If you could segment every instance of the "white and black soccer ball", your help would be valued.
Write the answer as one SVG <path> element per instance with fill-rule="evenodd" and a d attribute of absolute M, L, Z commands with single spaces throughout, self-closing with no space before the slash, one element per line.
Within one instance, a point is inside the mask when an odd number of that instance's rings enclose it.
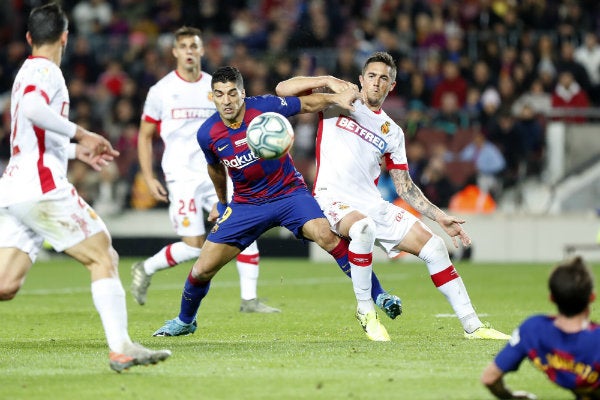
<path fill-rule="evenodd" d="M 290 123 L 286 117 L 278 113 L 272 112 L 266 112 L 254 118 L 248 125 L 246 132 L 247 143 L 250 149 L 257 157 L 269 160 L 280 158 L 286 154 L 292 146 L 294 139 L 294 132 Z"/>

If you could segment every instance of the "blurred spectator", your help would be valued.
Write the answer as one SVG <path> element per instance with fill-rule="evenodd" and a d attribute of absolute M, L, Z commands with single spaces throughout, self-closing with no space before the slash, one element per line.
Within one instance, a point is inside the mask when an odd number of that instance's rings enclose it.
<path fill-rule="evenodd" d="M 399 94 L 406 99 L 408 104 L 414 101 L 418 102 L 424 106 L 429 107 L 431 99 L 431 92 L 427 86 L 425 78 L 423 74 L 416 70 L 410 77 L 410 86 L 408 92 Z"/>
<path fill-rule="evenodd" d="M 590 82 L 590 97 L 594 104 L 599 105 L 600 103 L 600 46 L 597 35 L 593 32 L 587 32 L 585 35 L 583 44 L 574 51 L 574 60 L 583 66 L 585 69 Z"/>
<path fill-rule="evenodd" d="M 458 97 L 454 92 L 445 92 L 442 96 L 440 106 L 432 120 L 432 126 L 446 133 L 448 139 L 447 143 L 451 142 L 458 129 L 465 128 L 467 127 L 468 122 L 461 110 Z"/>
<path fill-rule="evenodd" d="M 512 106 L 512 111 L 513 115 L 517 116 L 521 115 L 523 108 L 526 106 L 530 107 L 536 116 L 547 116 L 550 114 L 552 106 L 552 96 L 544 91 L 543 86 L 540 80 L 534 80 L 531 84 L 529 90 L 524 93 L 516 99 Z"/>
<path fill-rule="evenodd" d="M 586 69 L 574 59 L 574 46 L 570 41 L 566 41 L 561 44 L 560 51 L 560 56 L 556 63 L 556 67 L 559 74 L 564 71 L 569 71 L 572 75 L 574 79 L 587 94 L 591 88 L 591 84 Z"/>
<path fill-rule="evenodd" d="M 397 192 L 391 177 L 388 171 L 384 168 L 384 164 L 382 164 L 382 170 L 377 182 L 377 186 L 382 196 L 386 201 L 393 202 L 398 198 Z"/>
<path fill-rule="evenodd" d="M 338 78 L 354 83 L 358 85 L 358 77 L 361 73 L 360 67 L 356 64 L 354 54 L 354 49 L 350 47 L 344 47 L 337 52 L 335 67 L 333 75 Z"/>
<path fill-rule="evenodd" d="M 74 43 L 72 52 L 68 56 L 68 61 L 65 66 L 65 72 L 71 79 L 75 78 L 83 80 L 87 84 L 92 84 L 96 81 L 101 70 L 97 60 L 96 55 L 92 49 L 89 40 L 86 36 L 81 35 L 74 38 Z"/>
<path fill-rule="evenodd" d="M 125 81 L 128 77 L 128 74 L 123 70 L 123 66 L 121 62 L 113 59 L 114 60 L 109 60 L 104 72 L 99 75 L 98 79 L 98 83 L 108 89 L 108 90 L 114 97 L 120 96 Z"/>
<path fill-rule="evenodd" d="M 470 78 L 469 87 L 475 87 L 481 92 L 485 91 L 488 88 L 494 84 L 494 82 L 490 74 L 490 70 L 488 65 L 485 61 L 481 60 L 477 60 L 473 65 Z"/>
<path fill-rule="evenodd" d="M 517 123 L 523 135 L 523 146 L 525 154 L 526 176 L 541 176 L 545 153 L 545 134 L 544 127 L 540 121 L 540 119 L 536 113 L 535 109 L 527 104 L 525 104 L 517 115 Z"/>
<path fill-rule="evenodd" d="M 418 182 L 423 171 L 427 163 L 427 157 L 426 148 L 422 142 L 414 140 L 407 144 L 407 157 L 409 173 L 413 181 Z"/>
<path fill-rule="evenodd" d="M 28 51 L 26 43 L 21 38 L 17 41 L 11 41 L 7 46 L 3 46 L 0 49 L 0 93 L 10 92 L 13 80 L 21 65 L 22 61 L 26 58 Z"/>
<path fill-rule="evenodd" d="M 442 97 L 447 93 L 453 93 L 457 102 L 458 109 L 464 106 L 466 100 L 467 86 L 467 81 L 460 75 L 460 71 L 457 63 L 453 61 L 445 61 L 443 65 L 443 79 L 435 86 L 431 104 L 433 107 L 438 109 L 442 107 Z"/>
<path fill-rule="evenodd" d="M 552 119 L 575 123 L 580 123 L 584 122 L 588 119 L 577 111 L 589 107 L 589 100 L 587 95 L 576 81 L 570 71 L 562 71 L 559 75 L 557 84 L 552 96 L 553 115 L 557 115 Z"/>
<path fill-rule="evenodd" d="M 481 104 L 482 110 L 480 114 L 479 124 L 482 131 L 486 134 L 496 122 L 499 111 L 500 110 L 501 102 L 500 96 L 497 90 L 493 88 L 488 88 L 482 93 L 481 100 Z"/>
<path fill-rule="evenodd" d="M 414 138 L 419 130 L 427 125 L 428 125 L 429 119 L 427 113 L 427 108 L 424 103 L 419 100 L 411 100 L 408 104 L 406 117 L 405 118 L 404 129 L 405 137 L 409 140 Z"/>
<path fill-rule="evenodd" d="M 466 122 L 465 121 L 467 127 L 479 126 L 481 110 L 481 93 L 477 87 L 469 87 L 467 91 L 467 95 L 466 102 L 462 110 L 462 113 Z"/>
<path fill-rule="evenodd" d="M 556 69 L 553 62 L 548 60 L 546 60 L 539 63 L 537 67 L 537 71 L 539 80 L 542 85 L 544 92 L 551 93 L 553 92 L 556 84 Z"/>
<path fill-rule="evenodd" d="M 515 101 L 517 97 L 517 94 L 515 90 L 515 83 L 512 77 L 507 75 L 501 75 L 498 80 L 498 93 L 500 96 L 500 109 L 510 109 L 512 105 Z"/>
<path fill-rule="evenodd" d="M 506 162 L 506 166 L 502 172 L 502 186 L 505 188 L 515 185 L 524 174 L 526 154 L 524 146 L 525 137 L 527 133 L 522 130 L 522 125 L 517 124 L 513 116 L 507 110 L 500 113 L 497 123 L 490 131 L 488 137 L 490 141 L 500 150 Z"/>
<path fill-rule="evenodd" d="M 446 164 L 443 158 L 439 157 L 431 157 L 423 171 L 417 184 L 430 201 L 437 206 L 443 208 L 447 208 L 449 204 L 450 199 L 456 190 L 446 175 Z"/>
<path fill-rule="evenodd" d="M 476 182 L 478 187 L 482 192 L 491 194 L 494 199 L 498 199 L 502 190 L 502 182 L 501 175 L 505 168 L 506 162 L 500 150 L 492 143 L 491 143 L 481 131 L 477 130 L 474 135 L 472 142 L 467 145 L 460 153 L 459 160 L 473 162 L 476 168 Z"/>
<path fill-rule="evenodd" d="M 111 23 L 112 17 L 112 5 L 106 0 L 82 0 L 76 4 L 72 11 L 72 17 L 77 34 L 87 35 L 100 33 Z"/>

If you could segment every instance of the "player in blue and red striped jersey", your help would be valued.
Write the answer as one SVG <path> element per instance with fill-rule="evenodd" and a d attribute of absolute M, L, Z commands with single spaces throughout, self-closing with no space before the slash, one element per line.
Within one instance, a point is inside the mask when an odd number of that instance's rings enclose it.
<path fill-rule="evenodd" d="M 242 76 L 235 67 L 221 67 L 213 75 L 211 84 L 217 113 L 210 117 L 198 130 L 197 138 L 208 164 L 208 172 L 215 187 L 219 201 L 208 218 L 217 221 L 206 240 L 201 253 L 187 278 L 182 296 L 180 314 L 155 332 L 153 336 L 175 336 L 193 333 L 196 328 L 196 315 L 201 301 L 208 292 L 211 280 L 218 271 L 264 232 L 276 226 L 286 227 L 298 238 L 312 240 L 334 257 L 343 270 L 348 268 L 348 241 L 337 236 L 331 231 L 328 223 L 289 155 L 275 160 L 258 159 L 249 149 L 246 142 L 246 128 L 253 118 L 265 112 L 276 112 L 286 116 L 307 112 L 316 112 L 334 104 L 346 109 L 353 109 L 352 103 L 359 98 L 358 88 L 354 85 L 340 80 L 340 90 L 334 94 L 317 93 L 304 96 L 277 97 L 270 95 L 246 98 Z M 388 341 L 389 336 L 378 319 L 374 319 L 367 334 L 371 340 Z M 227 173 L 234 184 L 233 200 L 227 205 Z M 374 286 L 381 288 L 377 281 Z"/>
<path fill-rule="evenodd" d="M 549 279 L 550 299 L 558 307 L 558 316 L 538 315 L 528 318 L 514 331 L 511 339 L 507 345 L 485 369 L 481 380 L 498 399 L 536 399 L 535 395 L 522 391 L 512 391 L 505 386 L 503 377 L 506 373 L 517 370 L 524 359 L 529 358 L 535 367 L 545 373 L 552 382 L 573 392 L 578 400 L 587 400 L 600 399 L 600 325 L 590 321 L 590 304 L 595 298 L 593 276 L 580 256 L 560 264 L 552 271 Z"/>

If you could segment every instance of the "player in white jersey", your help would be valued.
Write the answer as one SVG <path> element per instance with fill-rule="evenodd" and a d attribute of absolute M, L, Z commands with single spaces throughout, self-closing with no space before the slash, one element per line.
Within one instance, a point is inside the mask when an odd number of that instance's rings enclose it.
<path fill-rule="evenodd" d="M 426 263 L 433 283 L 445 295 L 463 326 L 465 337 L 483 339 L 509 339 L 509 336 L 486 326 L 480 321 L 472 305 L 462 280 L 451 262 L 444 241 L 409 212 L 384 200 L 376 186 L 380 173 L 380 162 L 385 162 L 400 197 L 422 214 L 437 222 L 457 246 L 457 238 L 466 246 L 472 242 L 461 226 L 465 221 L 445 213 L 429 201 L 411 179 L 408 170 L 403 131 L 381 108 L 386 96 L 395 87 L 396 67 L 393 57 L 383 52 L 377 52 L 367 59 L 359 77 L 363 99 L 356 102 L 352 112 L 333 106 L 321 112 L 317 143 L 317 170 L 314 187 L 315 196 L 335 232 L 351 239 L 349 251 L 364 262 L 352 266 L 352 275 L 358 281 L 354 286 L 358 301 L 357 318 L 362 325 L 375 316 L 374 304 L 370 296 L 372 265 L 372 252 L 375 244 L 383 248 L 391 258 L 403 251 L 416 255 Z M 345 87 L 346 82 L 329 76 L 316 77 L 295 77 L 281 83 L 276 88 L 277 94 L 283 96 L 292 95 L 308 91 L 325 89 L 337 92 Z"/>
<path fill-rule="evenodd" d="M 175 231 L 182 239 L 166 246 L 153 256 L 132 266 L 132 280 L 131 291 L 138 305 L 145 304 L 152 275 L 158 271 L 198 258 L 206 237 L 203 210 L 210 212 L 218 200 L 213 184 L 209 177 L 205 158 L 199 147 L 196 137 L 197 130 L 207 118 L 217 111 L 212 99 L 211 76 L 201 70 L 201 60 L 203 49 L 200 30 L 192 27 L 182 27 L 175 32 L 172 52 L 177 62 L 176 68 L 151 87 L 147 96 L 139 130 L 138 153 L 141 170 L 153 196 L 160 201 L 169 202 L 169 215 Z M 272 313 L 281 311 L 258 300 L 257 289 L 259 254 L 258 245 L 254 242 L 236 258 L 240 281 L 241 301 L 240 312 Z M 155 176 L 152 163 L 152 139 L 157 130 L 165 145 L 162 162 L 168 192 Z"/>
<path fill-rule="evenodd" d="M 26 38 L 32 49 L 32 54 L 23 64 L 14 81 L 11 96 L 11 155 L 8 166 L 0 180 L 0 300 L 10 300 L 16 296 L 44 241 L 48 241 L 57 251 L 63 251 L 83 264 L 91 273 L 91 290 L 94 304 L 101 318 L 109 348 L 110 367 L 118 373 L 132 366 L 154 364 L 169 357 L 170 350 L 152 351 L 132 342 L 128 334 L 125 293 L 118 275 L 118 255 L 112 247 L 111 238 L 104 224 L 91 207 L 79 197 L 74 187 L 67 181 L 66 174 L 68 159 L 76 157 L 98 170 L 119 154 L 106 139 L 73 123 L 68 120 L 69 98 L 63 75 L 59 67 L 68 36 L 66 15 L 58 5 L 52 3 L 45 6 L 34 8 L 29 17 Z M 71 144 L 70 139 L 76 140 L 79 144 Z"/>

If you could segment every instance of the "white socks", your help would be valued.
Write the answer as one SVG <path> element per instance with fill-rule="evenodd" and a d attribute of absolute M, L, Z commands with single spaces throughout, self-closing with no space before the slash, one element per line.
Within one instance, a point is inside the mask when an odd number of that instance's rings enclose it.
<path fill-rule="evenodd" d="M 364 314 L 374 310 L 374 304 L 371 298 L 372 255 L 374 244 L 376 226 L 373 220 L 369 217 L 365 217 L 352 225 L 349 231 L 350 241 L 348 251 L 348 257 L 351 269 L 351 276 L 358 305 L 357 309 L 359 313 Z"/>
<path fill-rule="evenodd" d="M 240 294 L 242 300 L 251 300 L 257 298 L 257 282 L 259 275 L 259 250 L 256 241 L 255 241 L 238 255 L 236 259 L 236 264 L 239 276 L 240 284 Z"/>
<path fill-rule="evenodd" d="M 168 245 L 163 248 L 153 256 L 144 261 L 144 267 L 145 271 L 148 275 L 152 275 L 157 271 L 171 267 L 186 261 L 196 259 L 200 254 L 201 250 L 202 249 L 190 246 L 184 242 L 180 241 Z"/>
<path fill-rule="evenodd" d="M 465 286 L 461 278 L 449 258 L 447 249 L 443 241 L 439 236 L 433 235 L 430 239 L 423 247 L 419 256 L 426 264 L 433 282 L 438 289 L 447 299 L 463 326 L 463 329 L 469 333 L 479 328 L 482 324 L 477 315 L 473 307 Z"/>
<path fill-rule="evenodd" d="M 125 292 L 119 278 L 104 278 L 92 282 L 91 287 L 92 296 L 95 307 L 99 314 L 103 325 L 106 337 L 110 350 L 120 353 L 123 351 L 123 345 L 132 343 L 127 330 L 127 313 L 125 297 Z"/>

